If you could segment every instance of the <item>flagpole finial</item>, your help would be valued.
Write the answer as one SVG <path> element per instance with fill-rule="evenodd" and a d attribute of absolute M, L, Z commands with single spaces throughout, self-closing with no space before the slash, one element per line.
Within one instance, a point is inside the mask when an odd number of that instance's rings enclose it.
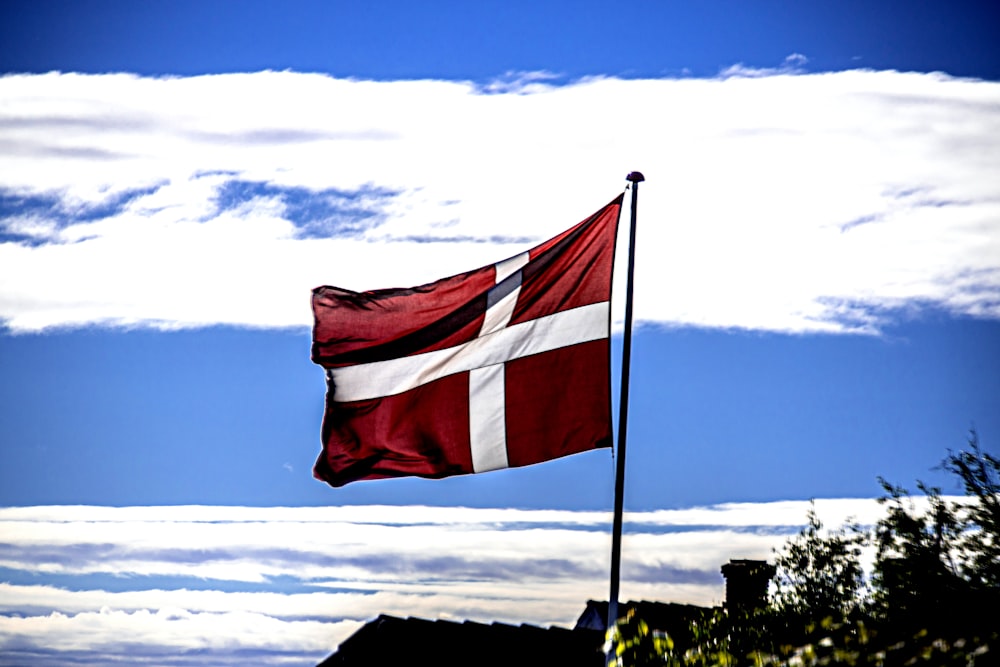
<path fill-rule="evenodd" d="M 633 171 L 627 175 L 627 180 L 634 183 L 643 182 L 645 179 L 642 173 L 637 171 Z"/>

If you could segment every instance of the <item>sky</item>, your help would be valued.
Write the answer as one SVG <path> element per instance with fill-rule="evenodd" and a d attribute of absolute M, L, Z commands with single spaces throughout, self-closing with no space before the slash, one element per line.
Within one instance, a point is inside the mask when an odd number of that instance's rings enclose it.
<path fill-rule="evenodd" d="M 314 664 L 376 614 L 571 626 L 589 599 L 606 599 L 614 459 L 606 449 L 525 468 L 438 480 L 381 480 L 332 489 L 312 478 L 325 392 L 324 372 L 309 360 L 312 287 L 326 284 L 358 290 L 417 285 L 512 256 L 584 219 L 622 192 L 633 169 L 647 177 L 639 190 L 622 597 L 712 605 L 723 601 L 720 566 L 731 558 L 767 558 L 803 525 L 811 499 L 827 526 L 878 520 L 879 477 L 914 490 L 917 479 L 961 492 L 936 466 L 975 429 L 986 452 L 1000 451 L 1000 10 L 988 2 L 439 2 L 12 2 L 0 7 L 0 665 L 105 665 L 126 658 L 160 665 Z M 617 396 L 624 306 L 624 261 L 614 280 L 613 393 Z"/>

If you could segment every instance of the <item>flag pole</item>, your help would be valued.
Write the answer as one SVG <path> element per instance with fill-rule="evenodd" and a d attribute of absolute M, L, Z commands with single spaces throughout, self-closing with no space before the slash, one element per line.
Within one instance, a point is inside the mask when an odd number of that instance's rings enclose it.
<path fill-rule="evenodd" d="M 639 183 L 645 180 L 642 173 L 635 171 L 628 174 L 627 178 L 632 188 L 625 314 L 620 392 L 615 490 L 612 542 L 610 590 L 607 626 L 608 630 L 612 629 L 618 618 L 618 604 L 621 552 L 627 423 L 631 345 L 631 335 L 633 312 L 633 284 L 638 188 Z M 608 665 L 615 654 L 615 648 L 612 644 L 608 650 Z"/>

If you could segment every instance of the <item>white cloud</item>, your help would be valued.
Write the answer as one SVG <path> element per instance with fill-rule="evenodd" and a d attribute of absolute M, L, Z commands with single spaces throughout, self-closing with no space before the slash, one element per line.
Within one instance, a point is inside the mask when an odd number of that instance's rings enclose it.
<path fill-rule="evenodd" d="M 30 656 L 30 664 L 64 664 L 67 656 L 83 658 L 88 665 L 119 664 L 125 655 L 135 664 L 150 662 L 163 665 L 234 665 L 250 656 L 253 664 L 283 664 L 291 658 L 298 664 L 316 663 L 330 652 L 331 636 L 351 634 L 360 624 L 353 622 L 326 623 L 314 621 L 282 621 L 263 614 L 238 612 L 220 614 L 192 613 L 182 609 L 139 610 L 132 613 L 105 607 L 98 610 L 71 614 L 55 612 L 42 616 L 0 616 L 0 650 L 7 656 L 2 663 L 11 665 L 20 656 Z"/>
<path fill-rule="evenodd" d="M 804 66 L 810 61 L 805 55 L 798 53 L 792 53 L 785 58 L 781 66 L 774 68 L 749 67 L 742 63 L 735 64 L 720 70 L 720 77 L 763 77 L 784 74 L 799 74 L 804 72 Z"/>
<path fill-rule="evenodd" d="M 263 327 L 308 326 L 310 288 L 324 283 L 359 289 L 416 284 L 498 260 L 577 222 L 615 195 L 629 170 L 642 169 L 635 306 L 640 322 L 801 332 L 875 330 L 897 309 L 932 307 L 983 317 L 1000 318 L 1000 84 L 930 74 L 860 71 L 805 75 L 788 73 L 803 62 L 796 54 L 780 72 L 731 72 L 716 79 L 629 80 L 594 78 L 559 86 L 547 84 L 549 73 L 505 77 L 488 93 L 470 83 L 439 81 L 370 82 L 282 72 L 157 79 L 125 75 L 21 75 L 0 77 L 0 194 L 4 194 L 0 242 L 0 317 L 14 332 L 96 324 L 173 328 L 221 323 Z"/>

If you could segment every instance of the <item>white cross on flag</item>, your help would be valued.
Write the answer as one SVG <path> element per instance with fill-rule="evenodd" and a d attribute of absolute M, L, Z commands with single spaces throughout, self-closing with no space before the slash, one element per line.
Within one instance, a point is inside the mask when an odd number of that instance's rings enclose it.
<path fill-rule="evenodd" d="M 314 467 L 314 476 L 336 487 L 356 480 L 403 476 L 440 477 L 528 465 L 611 444 L 610 365 L 610 292 L 615 242 L 622 199 L 621 195 L 589 218 L 529 251 L 492 265 L 418 287 L 357 292 L 326 286 L 313 290 L 313 361 L 327 369 L 328 391 L 322 429 L 323 450 Z"/>

